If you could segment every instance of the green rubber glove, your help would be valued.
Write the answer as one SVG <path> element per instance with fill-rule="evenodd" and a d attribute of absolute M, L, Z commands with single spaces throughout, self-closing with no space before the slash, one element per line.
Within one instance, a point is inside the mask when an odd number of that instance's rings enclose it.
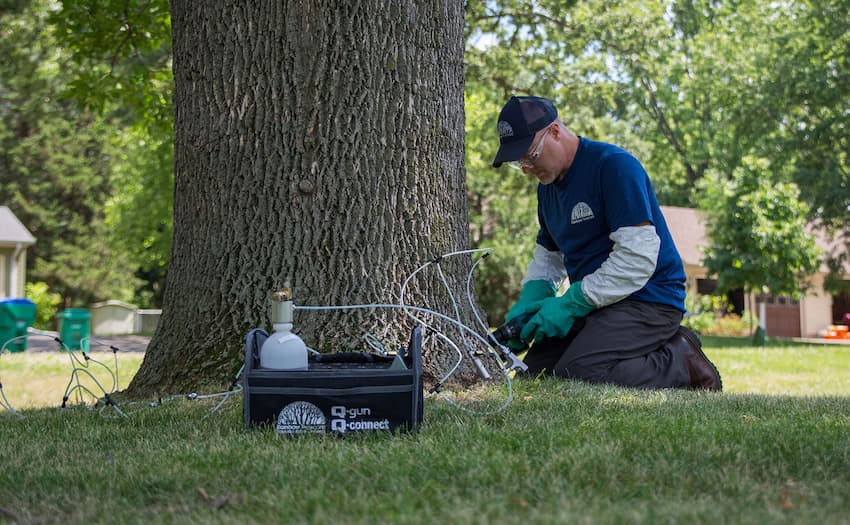
<path fill-rule="evenodd" d="M 587 315 L 595 309 L 586 299 L 581 287 L 581 281 L 577 281 L 570 286 L 564 295 L 543 300 L 529 306 L 523 313 L 534 313 L 533 317 L 528 321 L 522 330 L 520 338 L 524 341 L 540 341 L 545 338 L 564 337 L 568 334 L 575 320 Z"/>
<path fill-rule="evenodd" d="M 531 304 L 536 303 L 544 299 L 550 298 L 555 296 L 556 289 L 551 282 L 544 280 L 530 280 L 524 284 L 518 299 L 509 310 L 505 318 L 506 322 L 520 315 L 524 314 Z"/>
<path fill-rule="evenodd" d="M 554 297 L 556 289 L 551 282 L 544 280 L 530 280 L 524 284 L 518 299 L 509 310 L 505 318 L 505 323 L 516 317 L 522 315 L 526 315 L 526 311 L 534 305 L 545 299 Z M 520 351 L 527 347 L 528 344 L 517 338 L 509 340 L 506 345 L 515 351 Z"/>

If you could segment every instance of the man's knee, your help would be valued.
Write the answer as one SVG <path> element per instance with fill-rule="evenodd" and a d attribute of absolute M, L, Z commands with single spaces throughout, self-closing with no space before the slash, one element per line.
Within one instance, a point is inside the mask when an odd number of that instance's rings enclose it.
<path fill-rule="evenodd" d="M 592 359 L 586 357 L 569 360 L 563 359 L 555 365 L 553 372 L 555 376 L 566 378 L 581 380 L 589 382 L 604 382 L 608 372 L 609 366 L 605 364 L 594 363 Z"/>

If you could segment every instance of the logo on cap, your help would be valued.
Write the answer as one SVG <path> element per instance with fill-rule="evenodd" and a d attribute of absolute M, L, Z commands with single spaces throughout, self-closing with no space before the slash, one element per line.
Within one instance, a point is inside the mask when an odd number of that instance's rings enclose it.
<path fill-rule="evenodd" d="M 506 137 L 513 136 L 514 132 L 512 126 L 506 121 L 499 121 L 498 126 L 500 139 Z"/>

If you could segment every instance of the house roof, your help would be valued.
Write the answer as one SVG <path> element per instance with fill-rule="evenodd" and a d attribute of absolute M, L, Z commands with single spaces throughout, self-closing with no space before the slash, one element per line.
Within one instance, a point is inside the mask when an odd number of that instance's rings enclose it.
<path fill-rule="evenodd" d="M 825 255 L 832 255 L 837 256 L 847 253 L 848 241 L 847 237 L 841 236 L 837 237 L 831 236 L 822 228 L 811 226 L 807 230 L 815 236 L 816 245 L 822 250 Z M 830 272 L 829 268 L 824 257 L 821 259 L 820 271 L 825 272 Z M 845 274 L 850 274 L 850 261 L 844 261 L 842 269 Z"/>
<path fill-rule="evenodd" d="M 28 246 L 34 244 L 36 240 L 12 212 L 7 206 L 0 206 L 0 243 L 5 244 L 22 244 Z"/>
<path fill-rule="evenodd" d="M 689 265 L 702 266 L 703 252 L 699 249 L 708 245 L 708 241 L 705 231 L 705 226 L 700 211 L 695 209 L 670 206 L 661 206 L 661 209 L 681 258 L 684 264 Z"/>
<path fill-rule="evenodd" d="M 698 209 L 667 206 L 660 206 L 665 217 L 668 227 L 684 264 L 702 266 L 703 253 L 700 248 L 708 245 L 709 241 L 705 232 L 704 213 Z M 816 245 L 826 254 L 835 254 L 843 253 L 847 244 L 843 239 L 830 238 L 823 230 L 810 225 L 808 229 L 810 233 L 814 233 Z M 822 258 L 820 269 L 821 273 L 830 271 Z M 850 263 L 845 263 L 844 272 L 850 274 Z"/>

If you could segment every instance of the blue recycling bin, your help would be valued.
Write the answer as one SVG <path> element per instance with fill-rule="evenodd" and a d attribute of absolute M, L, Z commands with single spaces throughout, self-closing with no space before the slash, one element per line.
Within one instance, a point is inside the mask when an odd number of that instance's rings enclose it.
<path fill-rule="evenodd" d="M 36 305 L 32 301 L 22 298 L 0 299 L 0 349 L 5 345 L 5 349 L 12 352 L 20 352 L 26 350 L 27 340 L 27 329 L 34 324 L 36 316 Z"/>

